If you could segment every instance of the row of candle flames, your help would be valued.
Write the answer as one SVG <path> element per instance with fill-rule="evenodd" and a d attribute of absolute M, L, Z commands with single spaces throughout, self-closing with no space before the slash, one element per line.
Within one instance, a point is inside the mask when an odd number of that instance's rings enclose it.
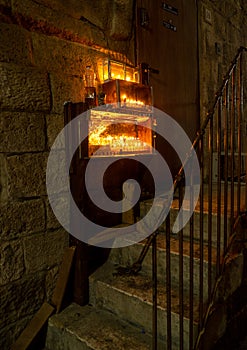
<path fill-rule="evenodd" d="M 137 136 L 129 135 L 125 133 L 117 135 L 112 135 L 106 132 L 108 126 L 101 125 L 89 133 L 89 155 L 91 156 L 95 155 L 96 156 L 108 156 L 108 155 L 112 156 L 125 154 L 142 153 L 151 153 L 152 150 L 151 139 L 146 142 L 142 140 Z"/>

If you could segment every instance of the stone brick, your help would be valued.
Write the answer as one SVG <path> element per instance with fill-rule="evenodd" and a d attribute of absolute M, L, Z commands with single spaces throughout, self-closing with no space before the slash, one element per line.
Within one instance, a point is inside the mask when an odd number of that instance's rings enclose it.
<path fill-rule="evenodd" d="M 64 116 L 61 114 L 54 114 L 52 115 L 48 115 L 46 118 L 47 133 L 47 137 L 48 147 L 51 147 L 53 144 L 60 131 L 63 129 L 64 125 Z M 65 146 L 64 145 L 62 142 L 61 147 Z M 63 141 L 64 143 L 64 138 Z"/>
<path fill-rule="evenodd" d="M 133 9 L 133 0 L 114 0 L 112 6 L 111 5 L 112 10 L 112 14 L 110 26 L 110 36 L 115 39 L 118 40 L 128 40 L 131 34 L 132 25 Z"/>
<path fill-rule="evenodd" d="M 64 150 L 57 150 L 49 154 L 49 160 L 47 165 L 46 184 L 47 182 L 48 186 L 49 195 L 53 194 L 57 195 L 64 192 L 66 194 L 69 189 L 68 184 L 69 178 L 68 180 L 68 175 L 66 172 L 66 154 Z M 64 199 L 68 197 L 63 196 Z"/>
<path fill-rule="evenodd" d="M 29 111 L 46 111 L 50 109 L 50 92 L 47 73 L 33 68 L 28 68 L 6 63 L 0 63 L 0 74 L 1 78 L 0 83 L 0 107 L 8 109 L 19 109 Z"/>
<path fill-rule="evenodd" d="M 44 195 L 46 194 L 46 184 L 45 177 L 46 167 L 47 155 L 43 153 L 38 153 L 36 154 L 27 154 L 11 156 L 7 158 L 8 185 L 8 189 L 10 196 L 15 198 L 22 197 L 28 197 Z"/>
<path fill-rule="evenodd" d="M 20 241 L 18 240 L 19 241 L 14 241 L 3 243 L 0 247 L 0 285 L 4 285 L 15 280 L 20 279 L 24 271 L 24 268 L 23 249 Z"/>
<path fill-rule="evenodd" d="M 45 149 L 44 115 L 40 114 L 16 112 L 0 112 L 0 138 L 1 136 L 0 152 L 16 152 L 41 151 Z"/>
<path fill-rule="evenodd" d="M 97 67 L 96 62 L 98 55 L 102 56 L 103 55 L 96 51 L 77 43 L 73 43 L 59 38 L 53 37 L 47 37 L 47 35 L 43 35 L 34 33 L 32 35 L 33 40 L 34 60 L 34 64 L 39 67 L 43 68 L 51 72 L 58 72 L 60 73 L 82 77 L 85 71 L 86 66 L 89 65 Z M 44 56 L 44 51 L 46 53 Z"/>
<path fill-rule="evenodd" d="M 39 234 L 28 237 L 24 239 L 24 251 L 26 271 L 28 272 L 35 272 L 43 269 L 47 269 L 59 264 L 62 258 L 64 248 L 68 245 L 68 234 L 62 229 L 60 229 L 55 231 L 44 234 Z"/>
<path fill-rule="evenodd" d="M 48 200 L 47 199 L 46 206 L 46 211 L 47 225 L 47 229 L 53 229 L 61 227 L 61 225 L 57 219 L 50 205 Z"/>
<path fill-rule="evenodd" d="M 0 348 L 3 349 L 10 349 L 11 346 L 21 333 L 24 329 L 30 320 L 31 320 L 32 316 L 28 316 L 21 320 L 8 325 L 0 330 Z"/>
<path fill-rule="evenodd" d="M 1 203 L 3 203 L 7 201 L 8 197 L 7 178 L 8 180 L 7 172 L 7 168 L 6 159 L 5 155 L 1 154 L 0 155 L 0 199 Z"/>
<path fill-rule="evenodd" d="M 64 106 L 64 102 L 68 101 L 77 102 L 82 102 L 84 99 L 84 90 L 83 79 L 69 76 L 63 76 L 59 75 L 51 74 L 51 83 L 53 102 L 53 108 L 52 112 L 55 113 L 59 113 L 59 114 L 63 113 Z"/>
<path fill-rule="evenodd" d="M 29 200 L 31 201 L 17 202 L 9 202 L 1 206 L 0 229 L 0 233 L 1 241 L 18 237 L 18 236 L 31 233 L 40 232 L 45 229 L 45 208 L 42 200 Z"/>
<path fill-rule="evenodd" d="M 57 267 L 59 266 L 55 266 L 47 272 L 46 279 L 46 300 L 49 302 L 51 302 L 53 293 L 56 283 L 58 275 L 59 268 Z"/>
<path fill-rule="evenodd" d="M 20 319 L 32 314 L 38 310 L 44 300 L 45 292 L 44 294 L 45 278 L 45 273 L 37 274 L 26 276 L 20 280 L 10 283 L 5 286 L 0 287 L 0 310 L 1 328 L 5 327 L 18 319 Z"/>
<path fill-rule="evenodd" d="M 87 17 L 87 14 L 84 9 L 86 5 L 90 4 L 91 12 L 94 13 L 96 18 L 103 23 L 107 23 L 103 17 L 102 11 L 97 11 L 97 5 L 94 1 L 92 12 L 92 4 L 89 0 L 79 3 L 75 0 L 72 6 L 71 1 L 67 2 L 52 1 L 48 0 L 42 0 L 38 3 L 30 0 L 25 0 L 25 2 L 21 2 L 18 0 L 13 0 L 12 3 L 13 14 L 17 16 L 20 14 L 25 18 L 25 26 L 33 31 L 37 31 L 46 34 L 58 36 L 64 38 L 72 39 L 79 42 L 93 46 L 93 45 L 98 46 L 107 47 L 107 42 L 104 34 L 100 27 L 102 26 L 96 27 L 99 23 L 95 23 Z M 79 20 L 82 17 L 88 18 L 88 22 Z M 79 6 L 84 8 L 80 11 L 75 9 Z M 107 7 L 105 6 L 104 12 L 107 13 Z M 90 22 L 97 25 L 96 26 L 92 26 Z M 71 10 L 73 14 L 71 17 Z"/>
<path fill-rule="evenodd" d="M 68 14 L 73 17 L 79 19 L 83 16 L 85 18 L 96 26 L 103 28 L 106 27 L 109 19 L 109 9 L 111 8 L 112 2 L 111 0 L 97 0 L 93 3 L 89 0 L 84 0 L 83 2 L 79 2 L 76 0 L 71 0 L 62 3 L 57 1 L 53 1 L 52 7 L 60 12 L 65 13 L 63 14 Z M 45 4 L 50 4 L 49 0 L 40 0 Z"/>
<path fill-rule="evenodd" d="M 18 63 L 26 65 L 30 65 L 31 61 L 31 38 L 30 33 L 19 26 L 10 24 L 0 23 L 0 61 L 7 62 L 11 62 Z"/>

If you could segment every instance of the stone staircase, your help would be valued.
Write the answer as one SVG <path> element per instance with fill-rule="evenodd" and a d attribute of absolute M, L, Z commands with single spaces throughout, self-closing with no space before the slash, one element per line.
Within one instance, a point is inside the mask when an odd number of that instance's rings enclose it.
<path fill-rule="evenodd" d="M 145 241 L 122 248 L 113 248 L 106 263 L 90 276 L 90 304 L 84 307 L 73 304 L 60 313 L 50 318 L 46 342 L 46 348 L 50 350 L 77 350 L 129 349 L 152 349 L 152 248 L 150 247 L 140 272 L 136 275 L 120 274 L 117 269 L 120 266 L 131 266 L 138 258 L 145 242 Z M 166 274 L 166 255 L 164 226 L 160 226 L 160 233 L 157 237 L 157 266 L 158 288 L 158 349 L 166 349 L 166 292 L 165 288 Z M 179 244 L 178 237 L 174 235 L 170 240 L 171 252 L 171 299 L 172 349 L 179 349 Z M 184 228 L 183 259 L 184 317 L 183 323 L 184 331 L 184 350 L 189 349 L 189 311 L 192 306 L 189 301 L 189 284 L 190 244 L 188 239 L 189 231 L 189 224 Z M 195 212 L 194 266 L 193 273 L 194 277 L 193 320 L 193 333 L 195 339 L 198 333 L 199 310 L 199 289 L 200 247 L 197 239 L 199 214 Z M 204 272 L 203 289 L 204 300 L 207 301 L 207 276 L 208 272 L 207 251 L 207 245 L 205 245 L 204 251 L 203 274 Z M 212 248 L 212 275 L 215 276 L 216 270 L 216 248 Z M 141 203 L 141 216 L 145 216 L 151 205 L 149 201 Z M 175 202 L 170 213 L 173 221 L 179 212 Z M 204 216 L 204 223 L 207 228 L 207 212 Z M 213 246 L 217 236 L 213 233 Z"/>
<path fill-rule="evenodd" d="M 136 350 L 155 349 L 212 350 L 217 339 L 223 335 L 227 326 L 227 302 L 242 282 L 245 261 L 241 239 L 246 241 L 246 232 L 237 236 L 242 213 L 246 213 L 246 205 L 247 199 L 246 184 L 240 184 L 240 175 L 246 172 L 246 164 L 236 166 L 234 154 L 246 154 L 239 140 L 246 140 L 246 134 L 242 134 L 242 114 L 243 100 L 242 61 L 246 48 L 240 47 L 229 69 L 210 109 L 193 144 L 195 148 L 206 143 L 206 136 L 210 141 L 206 152 L 202 146 L 200 150 L 202 177 L 208 176 L 208 184 L 203 184 L 198 205 L 194 212 L 194 229 L 190 231 L 190 224 L 186 225 L 182 233 L 170 237 L 170 259 L 167 259 L 166 239 L 165 224 L 161 225 L 157 239 L 157 322 L 158 344 L 154 346 L 152 334 L 153 306 L 152 255 L 152 247 L 150 247 L 140 272 L 134 275 L 119 273 L 118 266 L 128 267 L 137 261 L 145 241 L 122 248 L 113 248 L 107 262 L 90 276 L 90 304 L 84 307 L 72 304 L 60 313 L 50 317 L 46 342 L 47 350 Z M 178 200 L 174 199 L 170 212 L 171 228 L 178 214 Z M 152 204 L 149 200 L 140 203 L 140 217 L 145 217 Z M 213 175 L 212 152 L 225 155 L 224 170 L 221 157 L 217 158 Z M 166 275 L 171 277 L 171 310 L 168 309 L 170 288 L 166 286 Z M 156 221 L 160 208 L 156 207 L 157 212 L 149 219 L 148 226 L 154 227 L 151 223 Z M 171 338 L 167 339 L 168 321 L 171 317 Z M 236 127 L 236 131 L 227 136 L 233 125 Z M 226 135 L 222 135 L 223 123 L 226 129 Z M 228 149 L 231 138 L 231 153 Z M 177 180 L 183 175 L 179 171 Z M 208 293 L 208 280 L 210 289 L 210 297 Z M 225 176 L 220 174 L 223 168 Z M 221 135 L 223 142 L 218 142 Z M 225 255 L 221 254 L 224 246 Z M 193 280 L 193 288 L 190 289 Z"/>

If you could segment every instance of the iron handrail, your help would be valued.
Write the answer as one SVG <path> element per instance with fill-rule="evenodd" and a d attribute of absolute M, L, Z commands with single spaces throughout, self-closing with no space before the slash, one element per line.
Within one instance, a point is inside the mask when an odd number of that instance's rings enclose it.
<path fill-rule="evenodd" d="M 174 179 L 173 188 L 168 199 L 170 203 L 174 196 L 174 192 L 179 188 L 179 210 L 181 207 L 182 189 L 184 178 L 184 169 L 190 160 L 194 151 L 198 151 L 201 168 L 201 180 L 199 226 L 199 243 L 200 247 L 199 272 L 199 326 L 198 333 L 194 342 L 194 268 L 193 264 L 194 254 L 194 214 L 190 220 L 190 230 L 189 237 L 190 245 L 189 256 L 190 260 L 189 283 L 189 317 L 190 321 L 189 330 L 189 349 L 199 349 L 212 310 L 215 304 L 216 293 L 224 272 L 227 257 L 231 247 L 236 238 L 236 226 L 242 213 L 240 209 L 240 182 L 242 149 L 241 130 L 243 111 L 243 88 L 242 65 L 242 53 L 247 51 L 246 47 L 241 46 L 238 50 L 216 95 L 214 101 L 203 122 L 182 165 Z M 127 268 L 118 270 L 123 273 L 136 274 L 141 270 L 143 262 L 151 245 L 153 245 L 153 350 L 157 350 L 157 256 L 154 250 L 156 246 L 156 240 L 159 230 L 155 230 L 148 238 L 136 262 Z M 170 219 L 170 212 L 165 220 L 166 234 L 166 278 L 167 310 L 167 350 L 172 348 L 171 339 L 172 335 L 171 322 L 171 312 L 172 308 L 171 291 L 172 284 L 171 271 L 171 251 L 170 240 L 171 234 Z M 207 296 L 204 292 L 204 201 L 204 136 L 208 131 L 209 144 L 208 148 L 209 158 L 208 201 L 207 243 L 208 261 L 207 271 L 208 275 Z M 212 194 L 213 184 L 212 177 L 213 167 L 212 160 L 214 141 L 217 149 L 217 191 L 216 202 L 217 206 L 216 245 L 216 277 L 212 273 L 212 241 L 213 237 L 212 222 L 213 217 L 212 212 Z M 179 332 L 180 350 L 184 349 L 184 292 L 183 255 L 183 229 L 178 233 L 179 237 Z M 234 202 L 235 194 L 234 185 L 235 141 L 235 125 L 237 125 L 237 157 L 237 212 L 234 214 Z M 222 149 L 224 153 L 224 206 L 223 211 L 224 220 L 220 219 L 222 215 L 221 208 L 221 169 L 222 163 L 221 159 Z M 158 222 L 162 223 L 166 209 L 165 204 L 158 217 Z M 230 171 L 230 202 L 228 202 L 228 185 L 229 169 Z M 247 205 L 247 176 L 246 174 L 245 189 L 245 205 Z M 232 224 L 228 225 L 228 209 L 230 203 L 230 219 Z M 224 150 L 221 144 L 222 130 L 224 137 Z M 224 236 L 221 235 L 221 221 L 224 226 Z M 216 142 L 214 138 L 214 124 L 216 124 Z M 230 238 L 228 238 L 228 230 L 230 226 Z M 223 256 L 221 249 L 223 239 Z M 229 142 L 230 144 L 230 154 L 228 152 Z M 227 161 L 230 156 L 229 165 Z M 236 117 L 238 111 L 238 119 Z"/>
<path fill-rule="evenodd" d="M 236 65 L 238 60 L 242 53 L 242 52 L 247 51 L 247 47 L 241 46 L 238 51 L 226 75 L 220 88 L 216 94 L 216 98 L 215 99 L 212 107 L 207 114 L 207 116 L 204 121 L 201 128 L 197 133 L 197 135 L 187 156 L 184 162 L 181 166 L 174 180 L 173 184 L 174 192 L 175 192 L 180 184 L 184 178 L 184 174 L 183 172 L 184 168 L 191 158 L 193 153 L 193 150 L 197 150 L 200 141 L 205 133 L 207 128 L 210 121 L 213 117 L 219 101 L 223 94 L 225 88 L 230 78 L 234 68 Z M 145 244 L 141 252 L 139 257 L 135 263 L 129 268 L 129 273 L 137 274 L 142 268 L 142 263 L 151 245 L 153 240 L 159 232 L 157 229 L 155 232 L 150 235 Z M 158 220 L 161 221 L 163 217 L 164 211 L 161 211 L 160 215 Z"/>

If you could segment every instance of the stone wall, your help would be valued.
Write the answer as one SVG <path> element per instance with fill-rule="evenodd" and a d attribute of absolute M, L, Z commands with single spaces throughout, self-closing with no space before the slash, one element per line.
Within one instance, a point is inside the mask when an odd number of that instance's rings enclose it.
<path fill-rule="evenodd" d="M 0 158 L 0 239 L 0 349 L 7 349 L 41 305 L 44 300 L 50 299 L 64 247 L 68 245 L 68 235 L 60 226 L 53 214 L 47 199 L 45 181 L 46 164 L 50 148 L 56 136 L 63 126 L 63 103 L 68 100 L 76 102 L 84 100 L 84 88 L 83 75 L 87 65 L 92 65 L 98 78 L 97 62 L 107 56 L 127 61 L 133 60 L 132 19 L 132 0 L 61 1 L 55 0 L 22 1 L 16 0 L 0 0 Z"/>
<path fill-rule="evenodd" d="M 86 66 L 90 65 L 94 68 L 97 79 L 99 75 L 97 63 L 105 57 L 109 57 L 130 62 L 134 62 L 133 33 L 133 0 L 66 0 L 0 0 L 0 165 L 0 300 L 0 349 L 7 349 L 24 327 L 43 301 L 50 298 L 64 247 L 68 244 L 68 234 L 62 229 L 51 211 L 46 194 L 45 179 L 46 163 L 50 148 L 56 136 L 63 127 L 63 103 L 68 100 L 76 102 L 84 100 L 84 87 L 83 76 Z M 198 0 L 200 76 L 201 104 L 201 119 L 205 116 L 215 92 L 219 87 L 226 69 L 240 45 L 246 45 L 246 7 L 245 0 Z"/>
<path fill-rule="evenodd" d="M 201 121 L 205 117 L 207 112 L 212 106 L 215 95 L 221 85 L 225 75 L 237 51 L 240 46 L 247 46 L 247 6 L 245 0 L 198 0 L 198 7 L 199 51 L 199 66 Z"/>
<path fill-rule="evenodd" d="M 247 46 L 247 6 L 246 1 L 242 0 L 235 1 L 233 0 L 198 0 L 198 21 L 199 63 L 200 99 L 200 120 L 202 124 L 205 119 L 209 110 L 211 111 L 215 100 L 216 94 L 222 86 L 223 80 L 240 46 Z M 246 148 L 247 116 L 247 53 L 245 53 L 243 67 L 245 70 L 244 77 L 245 97 L 243 121 L 242 122 L 242 133 L 243 147 Z M 217 157 L 215 153 L 212 158 L 216 161 L 213 164 L 213 178 L 216 182 Z M 209 166 L 207 164 L 209 157 L 205 156 L 205 167 L 204 176 L 207 182 Z M 208 145 L 208 136 L 206 132 L 205 143 L 205 153 L 207 153 Z M 213 148 L 216 149 L 216 131 L 214 137 L 214 144 Z M 216 119 L 215 121 L 215 131 L 216 129 Z"/>

